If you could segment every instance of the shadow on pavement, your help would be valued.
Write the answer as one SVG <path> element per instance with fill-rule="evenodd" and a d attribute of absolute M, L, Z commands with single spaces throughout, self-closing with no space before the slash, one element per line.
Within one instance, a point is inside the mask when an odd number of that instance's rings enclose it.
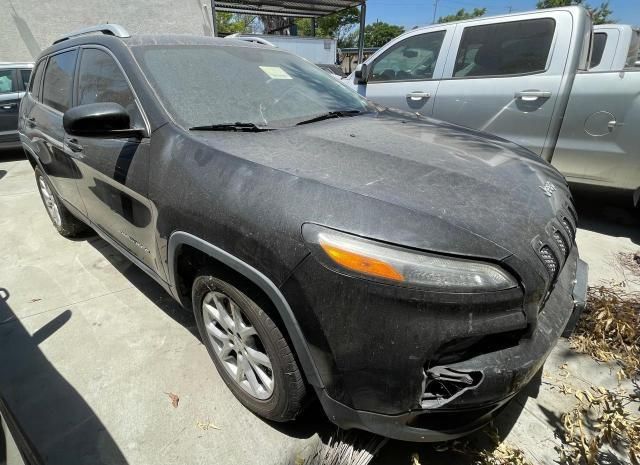
<path fill-rule="evenodd" d="M 6 149 L 0 150 L 0 162 L 7 162 L 12 161 L 27 160 L 26 156 L 24 152 L 21 148 L 16 149 Z"/>
<path fill-rule="evenodd" d="M 629 238 L 634 244 L 640 244 L 640 209 L 633 207 L 631 196 L 624 196 L 611 193 L 581 189 L 583 190 L 573 189 L 573 193 L 579 218 L 579 227 L 590 231 L 612 236 Z"/>
<path fill-rule="evenodd" d="M 9 305 L 9 290 L 0 288 L 0 412 L 10 428 L 27 464 L 85 464 L 90 465 L 107 463 L 116 465 L 127 463 L 123 454 L 101 421 L 72 385 L 62 376 L 37 346 L 53 335 L 72 318 L 72 312 L 67 310 L 52 319 L 32 335 L 26 330 Z M 5 458 L 0 456 L 0 463 Z"/>

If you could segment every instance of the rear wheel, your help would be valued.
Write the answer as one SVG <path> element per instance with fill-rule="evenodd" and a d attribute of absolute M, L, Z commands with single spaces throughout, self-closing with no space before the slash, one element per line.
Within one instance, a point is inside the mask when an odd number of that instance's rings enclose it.
<path fill-rule="evenodd" d="M 74 237 L 86 232 L 89 228 L 82 222 L 72 215 L 62 203 L 55 193 L 49 181 L 39 168 L 35 167 L 35 175 L 39 193 L 48 214 L 56 230 L 64 237 Z"/>
<path fill-rule="evenodd" d="M 192 291 L 193 309 L 201 337 L 219 373 L 229 388 L 243 405 L 259 416 L 276 421 L 293 420 L 301 410 L 306 391 L 305 385 L 296 361 L 286 339 L 271 318 L 251 298 L 234 286 L 205 272 L 195 279 Z"/>

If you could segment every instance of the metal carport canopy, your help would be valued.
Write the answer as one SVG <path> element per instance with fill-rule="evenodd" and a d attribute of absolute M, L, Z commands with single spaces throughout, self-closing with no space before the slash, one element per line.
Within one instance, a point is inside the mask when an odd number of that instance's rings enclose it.
<path fill-rule="evenodd" d="M 219 11 L 243 14 L 270 15 L 313 18 L 317 18 L 329 15 L 343 10 L 352 7 L 360 6 L 359 62 L 362 62 L 362 51 L 364 44 L 364 29 L 366 14 L 366 0 L 245 0 L 211 0 L 212 15 L 215 19 L 215 12 Z"/>

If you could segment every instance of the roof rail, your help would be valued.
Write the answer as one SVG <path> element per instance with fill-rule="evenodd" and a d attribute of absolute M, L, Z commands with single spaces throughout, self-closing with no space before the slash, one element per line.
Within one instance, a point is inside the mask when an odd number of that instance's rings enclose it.
<path fill-rule="evenodd" d="M 96 33 L 100 33 L 117 37 L 122 38 L 126 38 L 131 37 L 127 30 L 123 27 L 117 24 L 101 24 L 92 26 L 78 30 L 59 38 L 52 43 L 56 44 L 69 39 L 80 36 L 88 34 Z"/>

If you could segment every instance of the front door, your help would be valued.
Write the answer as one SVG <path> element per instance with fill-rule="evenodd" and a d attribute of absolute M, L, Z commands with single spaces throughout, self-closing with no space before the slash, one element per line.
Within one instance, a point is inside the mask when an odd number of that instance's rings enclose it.
<path fill-rule="evenodd" d="M 67 136 L 65 144 L 69 152 L 73 153 L 82 172 L 79 187 L 90 221 L 153 270 L 157 270 L 152 211 L 147 197 L 150 148 L 149 138 L 112 138 Z M 132 127 L 145 128 L 145 122 L 128 81 L 114 57 L 102 48 L 83 48 L 79 62 L 75 104 L 80 105 L 105 102 L 118 103 L 130 113 Z"/>
<path fill-rule="evenodd" d="M 529 14 L 521 20 L 511 17 L 475 21 L 466 25 L 460 24 L 456 30 L 443 79 L 439 86 L 435 102 L 434 117 L 464 126 L 494 134 L 517 143 L 542 156 L 565 72 L 572 31 L 574 27 L 571 14 L 567 12 Z"/>
<path fill-rule="evenodd" d="M 367 83 L 359 88 L 360 92 L 369 99 L 382 105 L 428 116 L 432 114 L 435 96 L 438 86 L 438 79 L 442 73 L 446 56 L 446 49 L 447 35 L 452 35 L 452 27 L 444 27 L 440 29 L 408 36 L 393 42 L 371 59 L 369 63 L 370 69 Z"/>

